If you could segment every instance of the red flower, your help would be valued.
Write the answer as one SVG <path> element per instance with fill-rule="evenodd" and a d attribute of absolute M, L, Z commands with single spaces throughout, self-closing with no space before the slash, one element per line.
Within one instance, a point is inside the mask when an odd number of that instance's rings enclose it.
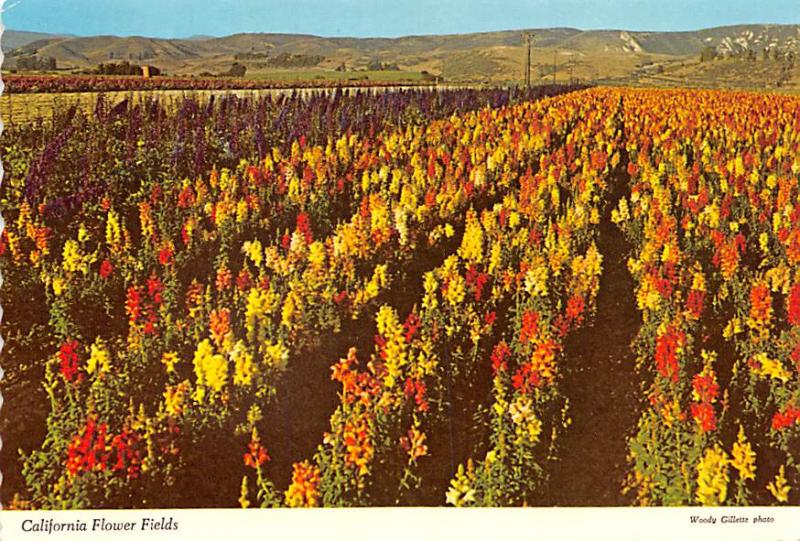
<path fill-rule="evenodd" d="M 531 363 L 525 363 L 515 373 L 512 378 L 512 383 L 514 388 L 525 394 L 529 393 L 532 389 L 541 386 L 541 379 L 539 373 L 534 371 L 533 372 Z"/>
<path fill-rule="evenodd" d="M 141 438 L 139 434 L 126 428 L 118 435 L 110 435 L 107 423 L 98 423 L 94 418 L 89 417 L 80 433 L 74 436 L 67 450 L 66 470 L 72 476 L 87 472 L 111 470 L 116 473 L 121 473 L 129 479 L 137 478 L 141 470 L 142 457 Z"/>
<path fill-rule="evenodd" d="M 491 326 L 495 323 L 496 319 L 496 312 L 494 311 L 490 311 L 485 314 L 484 318 L 484 322 L 487 326 Z"/>
<path fill-rule="evenodd" d="M 703 291 L 691 289 L 687 297 L 687 309 L 694 318 L 700 318 L 704 307 L 705 294 Z"/>
<path fill-rule="evenodd" d="M 566 311 L 566 316 L 570 321 L 574 321 L 580 324 L 583 320 L 583 314 L 585 307 L 585 302 L 582 296 L 578 295 L 573 295 L 568 301 Z"/>
<path fill-rule="evenodd" d="M 694 376 L 692 383 L 693 389 L 699 397 L 699 401 L 711 403 L 718 397 L 719 387 L 713 375 L 714 374 L 702 374 L 702 373 Z"/>
<path fill-rule="evenodd" d="M 248 451 L 244 454 L 243 458 L 245 466 L 252 467 L 253 469 L 257 469 L 262 465 L 271 459 L 266 450 L 258 441 L 254 440 L 248 444 Z"/>
<path fill-rule="evenodd" d="M 126 301 L 126 311 L 129 316 L 129 320 L 131 324 L 135 324 L 142 313 L 141 298 L 142 293 L 140 287 L 136 286 L 130 286 L 127 292 Z"/>
<path fill-rule="evenodd" d="M 750 312 L 750 317 L 757 322 L 768 322 L 771 317 L 772 311 L 772 300 L 769 289 L 766 284 L 758 283 L 753 286 L 750 293 L 750 301 L 751 305 Z"/>
<path fill-rule="evenodd" d="M 507 371 L 508 361 L 511 355 L 511 350 L 503 340 L 495 346 L 491 355 L 491 360 L 493 372 L 495 375 L 500 371 Z"/>
<path fill-rule="evenodd" d="M 800 422 L 800 408 L 792 406 L 788 406 L 783 412 L 779 411 L 774 414 L 771 425 L 773 430 L 781 430 L 789 427 L 796 423 Z"/>
<path fill-rule="evenodd" d="M 797 344 L 793 349 L 790 355 L 792 360 L 795 364 L 796 371 L 800 374 L 800 344 Z"/>
<path fill-rule="evenodd" d="M 60 362 L 60 371 L 62 375 L 68 382 L 79 381 L 84 377 L 80 372 L 79 363 L 79 357 L 77 352 L 79 345 L 78 340 L 69 340 L 61 345 L 58 355 Z"/>
<path fill-rule="evenodd" d="M 147 286 L 148 294 L 154 304 L 158 305 L 162 303 L 162 295 L 164 288 L 164 286 L 160 279 L 153 274 L 147 281 Z"/>
<path fill-rule="evenodd" d="M 716 429 L 716 418 L 713 406 L 707 402 L 695 403 L 691 404 L 691 414 L 693 418 L 698 424 L 703 432 L 709 432 Z"/>
<path fill-rule="evenodd" d="M 673 288 L 672 284 L 669 279 L 658 276 L 654 278 L 656 288 L 663 298 L 669 299 L 672 294 Z"/>
<path fill-rule="evenodd" d="M 656 341 L 655 359 L 658 372 L 663 377 L 667 378 L 676 383 L 679 379 L 679 371 L 680 369 L 677 357 L 677 350 L 682 344 L 685 337 L 684 332 L 675 331 L 671 326 L 664 335 L 658 337 Z"/>
<path fill-rule="evenodd" d="M 223 264 L 217 269 L 216 276 L 216 287 L 218 291 L 223 291 L 230 287 L 232 282 L 232 274 L 228 267 Z"/>
<path fill-rule="evenodd" d="M 248 289 L 252 287 L 252 282 L 249 271 L 242 269 L 237 276 L 236 282 L 237 288 L 243 291 Z"/>
<path fill-rule="evenodd" d="M 792 285 L 787 303 L 787 310 L 789 323 L 795 326 L 800 325 L 800 283 Z"/>
<path fill-rule="evenodd" d="M 126 427 L 120 434 L 113 437 L 111 441 L 111 445 L 112 451 L 116 453 L 116 459 L 112 467 L 112 471 L 117 472 L 122 472 L 126 475 L 128 479 L 133 479 L 138 477 L 141 470 L 141 450 L 138 445 L 141 439 L 138 433 L 134 432 Z"/>
<path fill-rule="evenodd" d="M 190 207 L 194 204 L 196 199 L 195 194 L 193 189 L 190 185 L 186 185 L 181 191 L 178 197 L 178 208 L 186 208 Z"/>
<path fill-rule="evenodd" d="M 185 246 L 189 245 L 191 241 L 191 237 L 189 231 L 186 224 L 185 223 L 182 227 L 181 232 L 181 237 L 183 242 Z"/>
<path fill-rule="evenodd" d="M 520 332 L 520 342 L 524 344 L 532 340 L 538 332 L 539 313 L 529 310 L 523 314 L 522 326 Z"/>
<path fill-rule="evenodd" d="M 158 257 L 159 263 L 163 266 L 168 266 L 173 264 L 173 251 L 171 247 L 165 247 L 159 251 Z"/>
<path fill-rule="evenodd" d="M 469 287 L 474 293 L 475 302 L 479 302 L 482 298 L 483 290 L 489 279 L 488 274 L 478 271 L 476 265 L 471 265 L 466 274 L 465 278 L 467 287 Z"/>
<path fill-rule="evenodd" d="M 108 259 L 104 259 L 100 265 L 99 274 L 103 279 L 107 279 L 113 272 L 113 266 Z"/>
<path fill-rule="evenodd" d="M 296 223 L 296 230 L 300 232 L 304 237 L 307 244 L 311 244 L 313 240 L 313 235 L 311 229 L 311 225 L 309 217 L 307 213 L 302 212 L 297 216 Z"/>
<path fill-rule="evenodd" d="M 418 379 L 407 378 L 404 385 L 404 395 L 406 399 L 413 397 L 418 411 L 423 412 L 428 411 L 429 407 L 426 397 L 426 387 L 425 383 Z"/>
<path fill-rule="evenodd" d="M 409 343 L 417 332 L 422 323 L 416 313 L 411 312 L 407 317 L 403 325 L 405 331 L 404 336 L 406 342 Z"/>

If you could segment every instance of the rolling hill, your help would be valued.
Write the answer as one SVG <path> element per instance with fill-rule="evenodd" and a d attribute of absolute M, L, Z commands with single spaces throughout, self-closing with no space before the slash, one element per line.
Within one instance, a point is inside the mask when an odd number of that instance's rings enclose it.
<path fill-rule="evenodd" d="M 395 64 L 401 71 L 434 73 L 454 82 L 491 82 L 518 81 L 523 78 L 525 54 L 523 44 L 524 30 L 445 35 L 411 36 L 396 38 L 347 38 L 294 34 L 246 33 L 220 37 L 197 36 L 185 39 L 103 36 L 82 37 L 39 34 L 9 30 L 3 35 L 3 48 L 9 52 L 4 68 L 13 70 L 15 58 L 28 55 L 54 57 L 62 70 L 86 69 L 103 62 L 126 60 L 154 65 L 171 74 L 185 75 L 225 71 L 235 62 L 245 63 L 251 76 L 267 76 L 281 65 L 276 59 L 285 59 L 291 69 L 299 65 L 308 76 L 336 70 L 358 71 L 376 63 Z M 534 29 L 533 80 L 574 79 L 597 81 L 644 81 L 670 83 L 670 78 L 721 79 L 734 86 L 791 86 L 800 83 L 794 59 L 800 52 L 800 25 L 740 25 L 683 32 L 652 32 L 617 30 L 580 30 L 572 28 Z M 772 64 L 764 63 L 757 70 L 741 68 L 749 50 L 759 58 L 780 58 Z M 721 60 L 713 60 L 713 70 L 699 58 L 710 50 Z"/>

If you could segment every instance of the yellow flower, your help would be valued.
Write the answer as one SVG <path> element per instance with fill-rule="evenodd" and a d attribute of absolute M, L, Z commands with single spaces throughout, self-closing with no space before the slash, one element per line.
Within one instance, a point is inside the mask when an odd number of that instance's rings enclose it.
<path fill-rule="evenodd" d="M 257 342 L 264 339 L 264 331 L 262 323 L 273 309 L 276 302 L 275 295 L 271 291 L 266 291 L 260 288 L 252 288 L 248 294 L 245 315 L 245 323 L 247 334 L 247 339 L 251 342 Z"/>
<path fill-rule="evenodd" d="M 459 255 L 465 260 L 480 263 L 483 258 L 483 230 L 478 220 L 475 215 L 474 211 L 470 211 L 467 216 L 465 230 L 461 245 L 458 251 Z"/>
<path fill-rule="evenodd" d="M 444 294 L 444 298 L 453 306 L 456 306 L 464 300 L 466 287 L 463 277 L 459 274 L 453 274 L 447 284 L 447 288 Z"/>
<path fill-rule="evenodd" d="M 407 346 L 403 332 L 403 328 L 394 309 L 384 304 L 379 310 L 376 319 L 377 328 L 379 333 L 386 341 L 384 347 L 383 345 L 387 374 L 384 379 L 384 383 L 388 388 L 392 388 L 402 373 L 401 370 L 408 362 L 406 350 Z"/>
<path fill-rule="evenodd" d="M 122 241 L 121 230 L 117 213 L 113 209 L 109 211 L 106 226 L 106 242 L 108 247 L 112 252 L 118 249 L 121 245 Z"/>
<path fill-rule="evenodd" d="M 626 222 L 630 219 L 629 207 L 628 206 L 627 199 L 623 197 L 620 200 L 617 208 L 612 211 L 611 219 L 614 224 L 620 224 Z"/>
<path fill-rule="evenodd" d="M 281 324 L 289 329 L 293 328 L 294 318 L 298 308 L 298 300 L 294 291 L 290 291 L 287 295 L 281 310 Z"/>
<path fill-rule="evenodd" d="M 228 368 L 226 359 L 222 355 L 214 353 L 213 347 L 208 339 L 204 339 L 198 346 L 193 359 L 194 369 L 197 379 L 197 383 L 199 387 L 207 387 L 216 392 L 220 392 L 227 382 L 228 374 Z M 201 396 L 205 393 L 200 393 Z"/>
<path fill-rule="evenodd" d="M 89 234 L 84 224 L 80 224 L 78 232 L 78 241 L 81 243 L 85 243 L 88 239 L 89 241 Z"/>
<path fill-rule="evenodd" d="M 52 282 L 53 291 L 56 296 L 60 296 L 63 292 L 64 288 L 64 280 L 60 277 L 55 277 Z"/>
<path fill-rule="evenodd" d="M 705 506 L 716 506 L 724 503 L 727 496 L 727 484 L 729 479 L 728 472 L 728 458 L 725 452 L 717 445 L 712 448 L 707 449 L 704 456 L 697 466 L 697 481 L 698 485 L 696 494 L 698 502 Z"/>
<path fill-rule="evenodd" d="M 249 489 L 248 488 L 248 480 L 246 475 L 243 476 L 240 490 L 240 496 L 238 501 L 242 509 L 246 509 L 250 506 L 250 502 L 248 498 Z"/>
<path fill-rule="evenodd" d="M 502 251 L 502 247 L 500 243 L 493 243 L 490 254 L 489 261 L 488 273 L 491 274 L 499 267 L 501 263 Z"/>
<path fill-rule="evenodd" d="M 788 501 L 788 496 L 791 489 L 787 483 L 787 480 L 785 476 L 785 469 L 783 465 L 781 465 L 778 473 L 773 481 L 769 483 L 767 487 L 770 492 L 778 502 L 785 503 Z"/>
<path fill-rule="evenodd" d="M 471 478 L 465 472 L 463 464 L 460 464 L 455 477 L 451 480 L 450 487 L 447 492 L 446 497 L 446 503 L 457 507 L 461 507 L 475 502 L 476 490 L 470 486 Z"/>
<path fill-rule="evenodd" d="M 769 246 L 769 237 L 766 232 L 762 232 L 759 236 L 759 246 L 763 254 L 768 255 L 770 251 Z"/>
<path fill-rule="evenodd" d="M 295 508 L 302 507 L 315 507 L 319 505 L 320 493 L 319 495 L 320 473 L 319 467 L 312 465 L 307 461 L 293 464 L 293 470 L 292 481 L 285 493 L 285 499 L 287 506 Z"/>
<path fill-rule="evenodd" d="M 742 332 L 741 319 L 735 317 L 730 320 L 726 326 L 723 331 L 723 336 L 727 341 L 734 335 Z"/>
<path fill-rule="evenodd" d="M 242 341 L 238 341 L 230 353 L 231 358 L 234 363 L 234 373 L 233 384 L 239 386 L 245 386 L 251 384 L 255 371 L 252 354 L 247 349 L 245 345 Z"/>
<path fill-rule="evenodd" d="M 762 352 L 754 356 L 754 358 L 757 362 L 755 367 L 753 367 L 753 373 L 760 376 L 773 378 L 779 380 L 784 383 L 788 382 L 791 376 L 790 372 L 781 364 L 780 360 L 772 359 L 769 358 L 766 353 Z"/>
<path fill-rule="evenodd" d="M 326 256 L 325 251 L 324 245 L 319 241 L 314 241 L 311 245 L 309 249 L 308 259 L 311 266 L 318 269 L 324 265 Z"/>
<path fill-rule="evenodd" d="M 103 340 L 98 337 L 94 344 L 91 345 L 89 358 L 87 362 L 86 372 L 89 374 L 93 374 L 96 370 L 101 374 L 109 371 L 110 367 L 109 353 L 105 347 Z"/>
<path fill-rule="evenodd" d="M 706 291 L 706 284 L 705 277 L 702 271 L 698 271 L 693 274 L 692 289 L 699 291 Z"/>
<path fill-rule="evenodd" d="M 264 361 L 268 366 L 282 370 L 287 366 L 289 357 L 289 351 L 281 341 L 276 343 L 270 343 L 266 344 Z"/>
<path fill-rule="evenodd" d="M 262 246 L 259 240 L 257 238 L 256 240 L 243 242 L 242 251 L 256 266 L 256 267 L 260 267 L 263 259 Z"/>
<path fill-rule="evenodd" d="M 184 381 L 177 385 L 167 386 L 163 394 L 164 398 L 164 406 L 167 413 L 174 416 L 179 415 L 182 413 L 189 387 L 189 381 Z"/>
<path fill-rule="evenodd" d="M 164 365 L 166 369 L 167 373 L 175 373 L 175 366 L 179 360 L 178 356 L 176 352 L 165 352 L 162 356 L 161 361 Z"/>
<path fill-rule="evenodd" d="M 531 268 L 526 274 L 524 283 L 525 287 L 525 291 L 533 297 L 541 296 L 543 297 L 548 295 L 547 281 L 549 273 L 548 268 L 544 263 Z"/>
<path fill-rule="evenodd" d="M 423 284 L 425 292 L 423 299 L 423 308 L 426 310 L 435 310 L 438 306 L 438 302 L 436 294 L 438 287 L 438 283 L 433 272 L 431 271 L 425 273 L 423 280 Z"/>
<path fill-rule="evenodd" d="M 517 398 L 511 405 L 509 409 L 509 413 L 516 427 L 515 428 L 517 435 L 521 437 L 526 436 L 534 443 L 538 441 L 542 428 L 542 424 L 533 411 L 533 406 L 531 398 L 527 394 Z"/>
<path fill-rule="evenodd" d="M 236 221 L 239 223 L 243 223 L 247 218 L 248 208 L 247 201 L 243 199 L 238 202 L 236 209 Z"/>
<path fill-rule="evenodd" d="M 74 272 L 83 271 L 84 266 L 83 257 L 78 244 L 75 240 L 70 239 L 66 241 L 63 250 L 63 263 L 62 265 L 65 271 L 70 272 Z"/>
<path fill-rule="evenodd" d="M 740 424 L 737 440 L 733 445 L 731 465 L 738 470 L 740 479 L 745 480 L 755 480 L 756 460 L 756 455 L 746 438 L 744 432 L 743 428 Z"/>

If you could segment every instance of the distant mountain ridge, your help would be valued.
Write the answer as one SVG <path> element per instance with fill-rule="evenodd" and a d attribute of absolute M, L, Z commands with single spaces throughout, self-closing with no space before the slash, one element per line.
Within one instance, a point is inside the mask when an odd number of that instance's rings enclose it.
<path fill-rule="evenodd" d="M 6 53 L 15 49 L 36 41 L 65 37 L 61 35 L 37 32 L 20 31 L 5 29 L 1 38 L 3 52 Z"/>
<path fill-rule="evenodd" d="M 192 74 L 223 71 L 243 57 L 251 61 L 248 73 L 265 67 L 254 59 L 286 54 L 323 58 L 315 67 L 321 70 L 362 69 L 377 61 L 395 64 L 404 70 L 428 71 L 456 80 L 499 80 L 518 77 L 524 63 L 523 35 L 529 30 L 515 30 L 461 34 L 408 36 L 393 38 L 324 37 L 302 34 L 260 33 L 243 33 L 220 37 L 198 36 L 182 39 L 105 36 L 79 37 L 42 34 L 6 30 L 2 39 L 3 50 L 8 54 L 6 68 L 14 67 L 14 58 L 24 55 L 51 56 L 57 60 L 59 68 L 76 69 L 91 67 L 103 62 L 126 60 L 154 65 L 171 74 Z M 549 72 L 563 70 L 588 78 L 614 77 L 634 72 L 650 65 L 665 65 L 712 50 L 720 56 L 733 56 L 749 50 L 761 54 L 765 50 L 800 54 L 800 25 L 749 24 L 704 29 L 693 31 L 657 32 L 622 30 L 581 30 L 573 28 L 535 29 L 534 53 L 535 77 L 547 77 Z"/>

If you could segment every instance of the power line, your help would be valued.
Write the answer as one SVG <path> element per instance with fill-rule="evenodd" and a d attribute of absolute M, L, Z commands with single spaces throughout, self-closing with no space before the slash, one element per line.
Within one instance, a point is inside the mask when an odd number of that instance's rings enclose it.
<path fill-rule="evenodd" d="M 527 46 L 527 57 L 525 69 L 525 83 L 527 88 L 530 88 L 531 84 L 531 68 L 532 46 L 535 34 L 531 32 L 529 32 L 524 35 L 524 40 Z"/>

